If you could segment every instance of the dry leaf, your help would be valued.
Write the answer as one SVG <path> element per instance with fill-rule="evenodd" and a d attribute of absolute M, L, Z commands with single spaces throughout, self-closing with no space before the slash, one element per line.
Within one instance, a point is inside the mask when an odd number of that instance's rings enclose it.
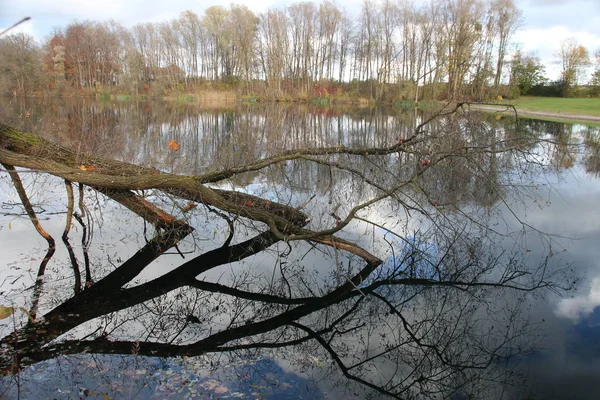
<path fill-rule="evenodd" d="M 176 141 L 172 139 L 172 140 L 169 141 L 168 146 L 170 150 L 174 151 L 178 151 L 180 146 L 177 141 Z"/>
<path fill-rule="evenodd" d="M 83 171 L 86 171 L 87 169 L 88 168 L 84 165 L 80 165 L 79 169 Z"/>
<path fill-rule="evenodd" d="M 187 205 L 182 208 L 183 213 L 184 212 L 187 212 L 196 207 L 196 204 L 193 202 L 189 202 Z"/>
<path fill-rule="evenodd" d="M 5 319 L 9 317 L 13 314 L 15 310 L 13 307 L 9 307 L 2 305 L 0 305 L 0 320 Z"/>
<path fill-rule="evenodd" d="M 87 167 L 87 171 L 91 172 L 95 171 L 93 170 L 95 169 L 93 165 L 91 165 Z"/>

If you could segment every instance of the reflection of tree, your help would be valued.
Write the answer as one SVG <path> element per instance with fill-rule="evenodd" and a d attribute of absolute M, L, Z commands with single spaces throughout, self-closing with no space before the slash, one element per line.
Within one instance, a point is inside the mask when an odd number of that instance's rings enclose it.
<path fill-rule="evenodd" d="M 584 143 L 586 151 L 585 167 L 587 172 L 591 173 L 597 177 L 600 177 L 600 139 L 598 133 L 598 129 L 594 130 L 591 128 L 589 126 L 583 134 L 584 138 Z"/>
<path fill-rule="evenodd" d="M 562 271 L 555 271 L 547 261 L 534 268 L 526 266 L 517 257 L 495 252 L 493 233 L 475 213 L 451 214 L 446 209 L 459 208 L 464 196 L 478 196 L 474 186 L 483 186 L 483 198 L 503 196 L 496 184 L 500 168 L 510 167 L 509 155 L 519 150 L 505 134 L 456 111 L 419 125 L 412 133 L 373 146 L 326 143 L 313 147 L 288 146 L 275 154 L 235 163 L 195 176 L 175 175 L 86 153 L 86 160 L 94 172 L 78 170 L 79 153 L 0 124 L 0 163 L 44 171 L 61 178 L 89 186 L 154 226 L 154 236 L 125 261 L 104 275 L 98 267 L 84 285 L 77 284 L 73 295 L 3 338 L 0 364 L 5 373 L 64 354 L 89 353 L 149 355 L 155 357 L 190 356 L 294 347 L 329 358 L 343 376 L 369 390 L 399 398 L 481 394 L 494 388 L 489 382 L 514 383 L 506 369 L 515 358 L 533 349 L 536 343 L 534 328 L 520 310 L 530 292 L 545 289 L 564 290 Z M 220 243 L 157 277 L 139 282 L 135 279 L 167 251 L 212 229 L 224 233 Z M 279 175 L 282 188 L 262 197 L 238 191 L 217 189 L 215 185 L 249 172 L 259 176 Z M 329 173 L 328 183 L 318 190 L 303 182 L 308 193 L 332 192 L 328 202 L 309 196 L 295 198 L 294 164 L 309 164 Z M 228 279 L 210 281 L 209 274 L 225 264 L 238 266 Z M 181 207 L 172 212 L 160 207 L 169 198 Z M 69 219 L 74 207 L 73 193 L 69 192 Z M 272 269 L 263 268 L 270 260 L 276 260 Z M 420 227 L 409 235 L 409 229 L 418 222 Z M 181 205 L 181 199 L 199 206 Z"/>
<path fill-rule="evenodd" d="M 576 130 L 573 124 L 547 121 L 530 120 L 526 119 L 523 124 L 525 129 L 540 137 L 548 136 L 547 144 L 548 142 L 547 150 L 550 154 L 552 166 L 557 169 L 568 169 L 574 166 L 579 157 L 583 156 L 586 172 L 590 173 L 597 176 L 600 169 L 600 149 L 598 133 L 599 131 L 597 127 L 578 125 Z"/>

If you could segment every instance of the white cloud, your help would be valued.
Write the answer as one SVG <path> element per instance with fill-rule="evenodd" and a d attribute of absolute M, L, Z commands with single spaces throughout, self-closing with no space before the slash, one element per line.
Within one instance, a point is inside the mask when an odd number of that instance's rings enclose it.
<path fill-rule="evenodd" d="M 545 65 L 547 74 L 550 79 L 558 79 L 560 71 L 559 66 L 554 63 L 556 59 L 555 55 L 559 49 L 561 41 L 570 38 L 574 38 L 582 45 L 587 48 L 591 56 L 600 46 L 600 36 L 586 31 L 574 31 L 563 25 L 549 27 L 544 29 L 524 29 L 518 32 L 515 36 L 515 41 L 522 44 L 522 50 L 525 52 L 533 52 L 537 54 Z"/>
<path fill-rule="evenodd" d="M 592 282 L 589 293 L 583 297 L 578 297 L 558 300 L 559 301 L 556 307 L 556 314 L 562 317 L 566 317 L 575 321 L 592 313 L 596 307 L 600 306 L 600 277 L 592 278 Z"/>
<path fill-rule="evenodd" d="M 36 18 L 64 18 L 68 20 L 92 18 L 96 19 L 117 18 L 122 12 L 126 3 L 122 0 L 97 0 L 91 1 L 69 0 L 51 1 L 28 0 L 10 1 L 10 11 L 9 15 L 29 15 Z"/>

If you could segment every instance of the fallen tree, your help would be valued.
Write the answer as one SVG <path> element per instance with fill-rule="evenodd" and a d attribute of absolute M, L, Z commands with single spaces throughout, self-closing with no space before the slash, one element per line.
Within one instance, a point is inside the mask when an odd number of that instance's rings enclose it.
<path fill-rule="evenodd" d="M 447 193 L 446 181 L 459 177 L 483 187 L 482 205 L 502 201 L 506 185 L 497 185 L 502 168 L 514 168 L 513 160 L 524 163 L 537 140 L 461 113 L 461 104 L 446 114 L 435 115 L 415 128 L 413 133 L 385 146 L 368 148 L 344 146 L 293 149 L 244 164 L 196 176 L 175 175 L 161 170 L 77 152 L 37 136 L 0 124 L 0 159 L 32 221 L 37 221 L 15 167 L 64 179 L 69 203 L 64 237 L 68 238 L 72 217 L 82 224 L 84 186 L 120 204 L 154 227 L 154 236 L 129 258 L 104 275 L 98 265 L 86 265 L 86 279 L 83 285 L 76 260 L 71 256 L 75 286 L 73 294 L 39 316 L 37 309 L 50 253 L 38 273 L 28 317 L 1 339 L 0 367 L 5 374 L 18 374 L 21 368 L 62 355 L 80 353 L 135 354 L 162 357 L 185 356 L 303 346 L 317 343 L 324 357 L 329 357 L 343 376 L 375 392 L 398 398 L 446 396 L 494 389 L 489 382 L 509 383 L 506 364 L 534 349 L 537 342 L 529 321 L 522 319 L 519 308 L 527 293 L 570 289 L 563 270 L 552 269 L 546 258 L 532 269 L 515 254 L 495 254 L 490 246 L 499 236 L 475 213 L 465 213 L 455 195 Z M 314 206 L 314 195 L 301 203 L 289 204 L 237 190 L 224 190 L 218 185 L 236 175 L 284 167 L 290 162 L 327 167 L 330 175 L 330 191 L 345 192 L 346 202 Z M 204 228 L 192 225 L 190 215 L 201 209 L 216 220 L 225 221 L 228 231 L 220 245 L 194 256 L 155 278 L 133 285 L 134 279 L 170 249 Z M 253 276 L 250 270 L 226 283 L 207 280 L 202 275 L 218 267 L 247 260 L 271 250 L 279 261 L 266 285 L 263 275 Z M 126 339 L 100 319 L 126 312 L 144 320 L 140 309 L 158 301 L 170 311 L 155 312 L 146 334 Z M 308 251 L 322 255 L 320 279 L 305 270 L 301 263 Z M 161 207 L 145 194 L 185 203 L 177 216 Z M 385 223 L 369 217 L 369 209 L 391 209 L 399 222 Z M 359 226 L 383 232 L 376 239 L 352 236 Z M 424 221 L 422 232 L 409 236 L 404 228 L 418 218 Z M 74 211 L 73 183 L 79 186 L 81 214 Z M 69 338 L 68 334 L 83 325 L 89 332 L 82 337 Z M 493 322 L 502 314 L 512 322 L 500 325 Z M 358 181 L 362 198 L 348 188 Z M 218 315 L 229 322 L 223 325 L 211 323 Z M 192 310 L 183 300 L 195 298 Z M 286 269 L 281 261 L 294 265 Z"/>

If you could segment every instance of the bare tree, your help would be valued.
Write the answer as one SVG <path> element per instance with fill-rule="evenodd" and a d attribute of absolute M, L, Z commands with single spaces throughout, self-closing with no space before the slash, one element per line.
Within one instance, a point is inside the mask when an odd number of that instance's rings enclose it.
<path fill-rule="evenodd" d="M 466 76 L 471 66 L 472 57 L 473 51 L 480 38 L 483 27 L 482 23 L 483 7 L 482 3 L 477 0 L 445 0 L 443 11 L 444 27 L 447 39 L 448 53 L 448 88 L 447 93 L 450 98 L 457 98 L 459 95 Z"/>
<path fill-rule="evenodd" d="M 563 95 L 568 96 L 573 87 L 577 85 L 581 75 L 583 74 L 586 68 L 590 65 L 589 54 L 586 48 L 578 43 L 576 39 L 572 38 L 569 38 L 562 41 L 560 45 L 560 48 L 556 54 L 557 62 L 562 66 L 561 81 Z"/>
<path fill-rule="evenodd" d="M 521 12 L 516 6 L 512 0 L 496 0 L 491 5 L 490 11 L 494 16 L 496 21 L 495 26 L 498 35 L 496 68 L 494 82 L 494 87 L 498 88 L 502 78 L 504 64 L 509 43 L 511 37 L 520 26 L 522 22 L 522 16 Z"/>
<path fill-rule="evenodd" d="M 23 33 L 16 33 L 0 38 L 0 70 L 2 73 L 0 76 L 0 92 L 6 94 L 21 96 L 31 94 L 36 88 L 40 81 L 41 70 L 40 66 L 41 56 L 37 45 L 32 37 Z"/>

